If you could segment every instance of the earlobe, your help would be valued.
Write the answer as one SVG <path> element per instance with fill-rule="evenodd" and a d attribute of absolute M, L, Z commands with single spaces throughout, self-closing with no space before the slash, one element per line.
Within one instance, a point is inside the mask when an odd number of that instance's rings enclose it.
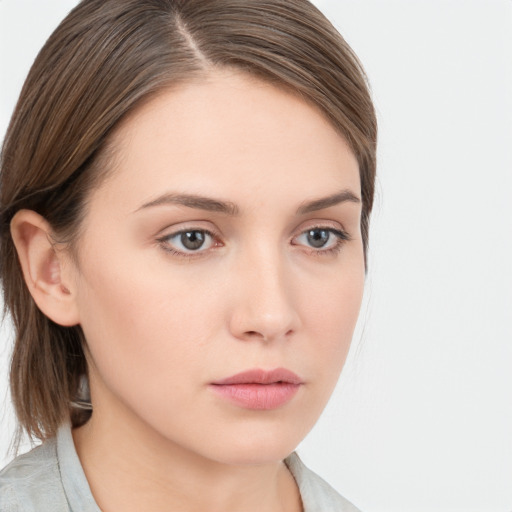
<path fill-rule="evenodd" d="M 42 216 L 31 210 L 20 210 L 14 216 L 11 222 L 11 234 L 16 248 L 26 284 L 34 300 L 41 311 L 55 323 L 65 326 L 72 326 L 79 323 L 78 311 L 72 285 L 64 275 L 63 270 L 66 257 L 64 251 L 58 251 L 52 242 L 51 235 L 51 228 L 46 220 Z"/>

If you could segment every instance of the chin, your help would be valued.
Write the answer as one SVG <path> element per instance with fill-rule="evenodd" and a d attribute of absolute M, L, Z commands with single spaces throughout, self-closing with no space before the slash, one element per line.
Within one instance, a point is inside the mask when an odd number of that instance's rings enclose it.
<path fill-rule="evenodd" d="M 168 410 L 156 407 L 152 404 L 137 414 L 132 414 L 132 418 L 146 434 L 148 439 L 155 450 L 165 449 L 166 445 L 170 452 L 187 457 L 193 454 L 207 460 L 229 465 L 260 465 L 273 463 L 283 460 L 291 454 L 305 437 L 314 425 L 321 411 L 307 403 L 301 403 L 293 407 L 286 407 L 271 411 L 252 411 L 240 409 L 211 408 L 205 407 L 188 409 L 188 415 L 183 408 L 184 414 L 176 415 L 175 408 Z"/>
<path fill-rule="evenodd" d="M 308 432 L 303 429 L 292 428 L 283 421 L 282 424 L 266 425 L 253 425 L 240 428 L 220 436 L 213 441 L 210 451 L 212 459 L 231 465 L 258 465 L 278 462 L 289 456 L 296 448 Z"/>

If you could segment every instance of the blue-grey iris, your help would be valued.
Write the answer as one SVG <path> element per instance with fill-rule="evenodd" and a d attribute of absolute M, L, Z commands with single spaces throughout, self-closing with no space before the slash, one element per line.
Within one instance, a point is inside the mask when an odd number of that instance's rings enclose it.
<path fill-rule="evenodd" d="M 326 245 L 329 240 L 330 235 L 330 231 L 322 229 L 311 229 L 307 234 L 307 238 L 308 242 L 311 246 L 316 248 L 320 248 Z"/>
<path fill-rule="evenodd" d="M 183 232 L 180 238 L 183 245 L 186 249 L 191 250 L 196 250 L 202 247 L 205 241 L 205 233 L 201 231 L 191 231 L 189 232 Z"/>

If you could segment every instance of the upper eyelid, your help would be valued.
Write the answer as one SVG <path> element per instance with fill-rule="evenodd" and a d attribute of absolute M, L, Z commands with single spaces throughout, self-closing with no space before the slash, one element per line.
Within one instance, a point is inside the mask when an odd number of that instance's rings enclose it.
<path fill-rule="evenodd" d="M 294 232 L 301 234 L 308 230 L 315 229 L 325 229 L 335 231 L 339 231 L 347 234 L 348 236 L 348 231 L 341 222 L 333 220 L 313 220 L 308 223 L 304 223 Z"/>
<path fill-rule="evenodd" d="M 343 231 L 347 231 L 344 220 L 352 223 L 351 216 L 347 219 L 338 215 L 332 215 L 328 214 L 324 217 L 320 212 L 316 212 L 317 215 L 313 214 L 309 214 L 303 219 L 298 222 L 293 221 L 294 227 L 290 227 L 290 235 L 307 229 L 311 226 L 318 227 L 324 227 L 328 228 L 334 226 L 341 229 Z M 214 220 L 208 216 L 205 217 L 192 215 L 190 219 L 181 219 L 177 222 L 171 223 L 159 230 L 161 232 L 168 230 L 174 232 L 185 231 L 189 229 L 195 229 L 207 231 L 217 234 L 223 234 L 223 230 L 217 226 L 219 219 Z M 229 231 L 232 231 L 231 221 L 229 221 Z M 221 225 L 225 222 L 221 218 Z M 238 221 L 232 219 L 237 225 Z"/>
<path fill-rule="evenodd" d="M 168 238 L 176 236 L 184 233 L 197 231 L 206 233 L 212 236 L 216 236 L 216 232 L 212 230 L 205 228 L 192 227 L 190 228 L 181 228 L 177 230 L 169 232 L 169 233 L 162 235 L 164 238 Z"/>
<path fill-rule="evenodd" d="M 219 240 L 220 236 L 215 232 L 211 230 L 202 228 L 185 228 L 158 236 L 157 241 L 164 242 L 169 240 L 175 238 L 184 233 L 190 232 L 197 231 L 205 233 L 212 238 L 214 242 Z M 200 250 L 196 252 L 201 252 Z"/>
<path fill-rule="evenodd" d="M 188 222 L 181 222 L 178 226 L 185 224 L 185 226 L 181 227 L 177 227 L 170 225 L 162 229 L 160 229 L 157 235 L 158 238 L 169 238 L 176 235 L 190 231 L 199 231 L 207 233 L 213 236 L 221 236 L 221 232 L 216 228 L 210 227 L 205 227 L 199 224 L 204 222 L 211 225 L 211 223 L 207 221 L 199 221 L 195 220 L 190 222 L 190 226 Z"/>
<path fill-rule="evenodd" d="M 184 227 L 173 228 L 173 226 L 168 226 L 160 230 L 157 238 L 168 238 L 190 231 L 199 231 L 207 233 L 214 237 L 223 237 L 222 231 L 216 227 L 203 227 L 202 225 L 198 224 L 203 222 L 211 224 L 209 221 L 199 221 L 195 220 L 190 222 L 190 226 L 185 225 Z M 341 222 L 333 220 L 313 220 L 304 222 L 298 227 L 294 229 L 290 235 L 293 238 L 311 229 L 325 229 L 337 231 L 340 231 L 348 235 L 348 232 Z M 183 222 L 182 224 L 186 224 L 189 222 Z"/>

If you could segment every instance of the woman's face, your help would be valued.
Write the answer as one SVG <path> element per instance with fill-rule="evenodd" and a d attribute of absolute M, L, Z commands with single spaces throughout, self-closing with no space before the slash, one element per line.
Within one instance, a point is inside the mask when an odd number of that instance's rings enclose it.
<path fill-rule="evenodd" d="M 255 463 L 286 458 L 314 425 L 332 392 L 347 355 L 362 296 L 364 277 L 363 245 L 360 232 L 361 196 L 357 161 L 345 142 L 317 110 L 289 93 L 238 73 L 218 72 L 206 79 L 159 95 L 130 117 L 115 134 L 115 170 L 91 196 L 79 246 L 79 264 L 72 271 L 80 320 L 88 345 L 94 421 L 136 427 L 168 444 L 212 460 L 231 463 Z M 256 370 L 235 380 L 228 378 L 250 370 Z"/>

